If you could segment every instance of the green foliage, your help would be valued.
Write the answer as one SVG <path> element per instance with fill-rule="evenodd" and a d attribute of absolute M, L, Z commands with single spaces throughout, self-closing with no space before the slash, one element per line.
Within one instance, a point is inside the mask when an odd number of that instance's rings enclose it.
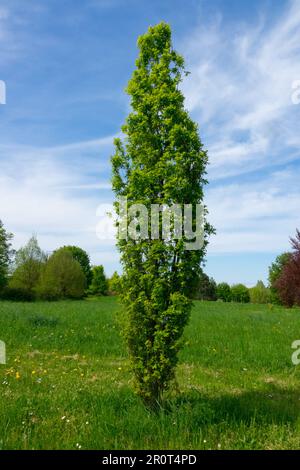
<path fill-rule="evenodd" d="M 111 277 L 108 281 L 108 287 L 110 295 L 118 295 L 121 291 L 121 278 L 119 274 L 115 271 Z"/>
<path fill-rule="evenodd" d="M 217 299 L 226 302 L 230 302 L 232 299 L 231 290 L 230 285 L 224 282 L 218 284 L 216 289 Z"/>
<path fill-rule="evenodd" d="M 92 281 L 89 288 L 89 293 L 93 295 L 107 295 L 108 289 L 108 282 L 105 275 L 104 269 L 105 268 L 101 265 L 97 266 L 92 267 Z"/>
<path fill-rule="evenodd" d="M 190 296 L 192 299 L 203 300 L 208 300 L 215 301 L 217 298 L 217 286 L 215 281 L 202 271 L 195 281 L 191 287 Z"/>
<path fill-rule="evenodd" d="M 13 235 L 9 233 L 5 230 L 4 225 L 0 219 L 0 292 L 7 285 L 8 277 L 8 273 L 12 255 L 13 253 L 10 242 L 13 237 Z"/>
<path fill-rule="evenodd" d="M 60 252 L 64 252 L 62 251 L 68 252 L 72 255 L 73 259 L 79 263 L 85 276 L 86 282 L 85 281 L 85 286 L 87 289 L 90 285 L 92 281 L 93 277 L 91 265 L 89 256 L 87 252 L 81 248 L 76 246 L 64 246 L 55 251 Z"/>
<path fill-rule="evenodd" d="M 67 250 L 58 250 L 50 257 L 46 264 L 45 268 L 42 273 L 39 285 L 37 291 L 40 298 L 45 300 L 74 299 L 79 299 L 84 296 L 85 286 L 85 276 L 80 265 Z"/>
<path fill-rule="evenodd" d="M 268 277 L 271 294 L 271 302 L 278 305 L 282 304 L 276 284 L 282 273 L 283 269 L 288 263 L 290 260 L 292 255 L 288 252 L 285 252 L 280 255 L 276 257 L 275 261 L 273 262 L 269 268 L 269 277 Z"/>
<path fill-rule="evenodd" d="M 15 288 L 7 286 L 1 291 L 0 295 L 0 299 L 2 300 L 18 302 L 30 302 L 36 299 L 34 293 L 22 288 Z"/>
<path fill-rule="evenodd" d="M 38 245 L 37 237 L 33 236 L 24 247 L 17 251 L 15 261 L 15 269 L 11 278 L 9 281 L 9 287 L 14 290 L 20 290 L 20 292 L 27 292 L 29 297 L 30 298 L 34 297 L 37 286 L 40 280 L 41 274 L 47 258 L 45 254 Z"/>
<path fill-rule="evenodd" d="M 236 302 L 245 303 L 249 303 L 250 301 L 249 289 L 244 285 L 242 284 L 237 284 L 232 286 L 231 287 L 231 297 L 232 301 Z"/>
<path fill-rule="evenodd" d="M 256 285 L 256 286 L 253 287 L 249 289 L 250 298 L 250 302 L 252 303 L 259 304 L 266 304 L 271 303 L 271 294 L 270 289 L 266 287 L 262 281 L 258 281 Z"/>
<path fill-rule="evenodd" d="M 206 182 L 204 177 L 207 163 L 207 155 L 199 138 L 197 125 L 192 121 L 184 107 L 184 99 L 180 86 L 184 73 L 184 60 L 172 48 L 170 27 L 163 22 L 154 27 L 150 27 L 147 33 L 139 38 L 138 45 L 140 51 L 135 70 L 126 90 L 131 97 L 132 110 L 122 128 L 125 140 L 115 139 L 115 153 L 112 158 L 113 176 L 113 188 L 117 197 L 127 197 L 129 207 L 133 204 L 143 204 L 150 213 L 151 204 L 167 205 L 178 204 L 190 204 L 194 207 L 203 201 L 203 189 Z M 122 300 L 125 307 L 127 326 L 124 331 L 136 380 L 137 391 L 146 403 L 152 406 L 159 402 L 174 376 L 180 337 L 189 317 L 191 303 L 188 299 L 190 284 L 199 273 L 207 242 L 207 235 L 214 231 L 206 221 L 205 226 L 205 242 L 202 250 L 186 251 L 183 240 L 174 239 L 174 226 L 171 230 L 169 241 L 160 239 L 118 240 L 124 272 L 122 279 Z M 117 201 L 114 207 L 119 215 L 119 206 Z M 129 217 L 129 223 L 135 218 Z"/>

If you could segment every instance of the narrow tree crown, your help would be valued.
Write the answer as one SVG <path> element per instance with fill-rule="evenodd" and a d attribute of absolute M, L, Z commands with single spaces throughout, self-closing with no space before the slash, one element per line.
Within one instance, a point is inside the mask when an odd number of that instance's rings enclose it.
<path fill-rule="evenodd" d="M 149 210 L 154 203 L 161 207 L 188 204 L 193 206 L 202 203 L 207 157 L 198 134 L 197 125 L 192 121 L 184 107 L 184 97 L 180 89 L 180 84 L 185 73 L 183 58 L 172 47 L 170 26 L 163 22 L 151 28 L 138 40 L 139 54 L 134 72 L 126 89 L 131 98 L 131 110 L 122 129 L 124 138 L 115 140 L 115 153 L 112 158 L 113 178 L 113 188 L 117 197 L 127 197 L 128 205 L 143 204 Z M 183 240 L 174 237 L 174 224 L 167 239 L 118 239 L 124 271 L 122 279 L 122 299 L 126 307 L 128 320 L 125 334 L 139 390 L 144 399 L 156 400 L 172 378 L 177 359 L 176 353 L 179 347 L 179 340 L 190 313 L 190 302 L 187 296 L 192 279 L 200 272 L 207 242 L 207 235 L 213 231 L 211 226 L 205 221 L 205 242 L 200 250 L 186 251 Z M 117 199 L 115 206 L 118 215 L 120 207 Z M 131 214 L 131 221 L 136 217 Z"/>

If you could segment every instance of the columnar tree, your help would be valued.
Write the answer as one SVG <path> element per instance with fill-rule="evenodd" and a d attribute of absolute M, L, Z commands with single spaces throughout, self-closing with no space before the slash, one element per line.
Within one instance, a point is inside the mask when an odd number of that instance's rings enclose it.
<path fill-rule="evenodd" d="M 115 139 L 115 153 L 112 158 L 113 174 L 113 188 L 117 198 L 126 197 L 130 208 L 133 204 L 143 204 L 150 212 L 151 204 L 166 206 L 190 204 L 194 207 L 203 201 L 207 155 L 199 138 L 197 125 L 191 120 L 184 106 L 184 97 L 180 89 L 180 84 L 185 73 L 183 58 L 172 48 L 171 31 L 169 25 L 162 23 L 150 28 L 147 33 L 138 39 L 139 56 L 136 62 L 136 68 L 126 90 L 131 97 L 132 110 L 122 128 L 124 139 Z M 119 237 L 118 244 L 124 271 L 122 282 L 122 297 L 126 313 L 125 334 L 135 377 L 137 390 L 146 403 L 152 406 L 158 403 L 174 376 L 181 336 L 190 316 L 191 302 L 188 298 L 191 282 L 201 271 L 201 262 L 205 254 L 208 234 L 214 230 L 205 220 L 204 227 L 204 242 L 200 249 L 187 251 L 184 238 L 177 240 L 174 236 L 174 223 L 167 239 L 141 237 L 137 239 Z M 136 221 L 135 214 L 130 214 L 128 223 Z M 117 214 L 121 217 L 118 199 L 115 205 Z M 193 223 L 195 226 L 195 216 L 193 212 Z"/>
<path fill-rule="evenodd" d="M 0 221 L 0 291 L 6 286 L 8 278 L 8 274 L 9 266 L 13 252 L 11 248 L 11 244 L 12 234 L 8 233 L 5 228 L 1 220 Z"/>

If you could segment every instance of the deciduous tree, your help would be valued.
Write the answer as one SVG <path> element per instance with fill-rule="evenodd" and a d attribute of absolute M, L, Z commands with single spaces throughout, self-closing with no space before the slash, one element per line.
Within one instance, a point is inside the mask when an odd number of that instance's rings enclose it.
<path fill-rule="evenodd" d="M 11 246 L 11 241 L 13 237 L 12 233 L 7 232 L 1 220 L 0 221 L 0 291 L 6 286 L 8 279 L 8 274 L 9 266 L 11 261 L 11 257 L 13 253 Z"/>
<path fill-rule="evenodd" d="M 179 86 L 185 74 L 184 60 L 172 47 L 170 26 L 163 22 L 151 28 L 138 40 L 139 56 L 136 62 L 136 68 L 126 90 L 131 98 L 132 110 L 122 128 L 124 139 L 115 139 L 115 153 L 112 158 L 113 174 L 113 188 L 117 197 L 126 197 L 130 208 L 133 204 L 142 204 L 150 212 L 152 203 L 164 206 L 191 204 L 193 208 L 203 202 L 207 156 L 199 137 L 197 125 L 192 121 L 184 106 L 184 97 Z M 168 239 L 153 239 L 140 237 L 137 241 L 129 237 L 118 241 L 124 272 L 122 279 L 122 298 L 126 311 L 126 326 L 124 331 L 139 394 L 150 407 L 161 401 L 162 395 L 174 377 L 181 336 L 190 314 L 189 288 L 193 278 L 199 274 L 207 242 L 207 236 L 214 229 L 205 221 L 204 228 L 204 245 L 198 250 L 187 250 L 184 239 L 175 239 L 173 226 Z M 120 206 L 117 201 L 115 207 L 120 217 Z M 128 222 L 134 221 L 135 215 L 130 215 Z M 193 227 L 196 221 L 193 213 Z"/>
<path fill-rule="evenodd" d="M 42 274 L 39 286 L 37 290 L 40 297 L 45 300 L 75 299 L 79 299 L 84 296 L 85 286 L 85 277 L 81 267 L 78 261 L 76 261 L 68 251 L 61 251 L 59 250 L 52 255 L 48 260 Z"/>
<path fill-rule="evenodd" d="M 294 305 L 300 306 L 300 231 L 297 229 L 295 238 L 291 238 L 292 252 L 287 263 L 283 267 L 279 277 L 275 284 L 276 289 L 278 289 L 278 293 L 280 301 L 287 307 L 291 307 Z"/>

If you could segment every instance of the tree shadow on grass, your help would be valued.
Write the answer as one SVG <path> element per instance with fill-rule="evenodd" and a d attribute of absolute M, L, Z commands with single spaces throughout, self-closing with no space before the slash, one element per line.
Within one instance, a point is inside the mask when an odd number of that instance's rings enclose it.
<path fill-rule="evenodd" d="M 300 392 L 293 390 L 289 390 L 270 384 L 265 390 L 244 392 L 237 394 L 226 394 L 214 397 L 205 394 L 196 390 L 185 393 L 168 402 L 168 409 L 173 412 L 175 407 L 179 414 L 188 412 L 192 422 L 190 424 L 191 428 L 208 423 L 215 424 L 222 422 L 238 423 L 243 422 L 249 425 L 254 419 L 257 424 L 292 424 L 296 422 L 300 414 Z"/>

